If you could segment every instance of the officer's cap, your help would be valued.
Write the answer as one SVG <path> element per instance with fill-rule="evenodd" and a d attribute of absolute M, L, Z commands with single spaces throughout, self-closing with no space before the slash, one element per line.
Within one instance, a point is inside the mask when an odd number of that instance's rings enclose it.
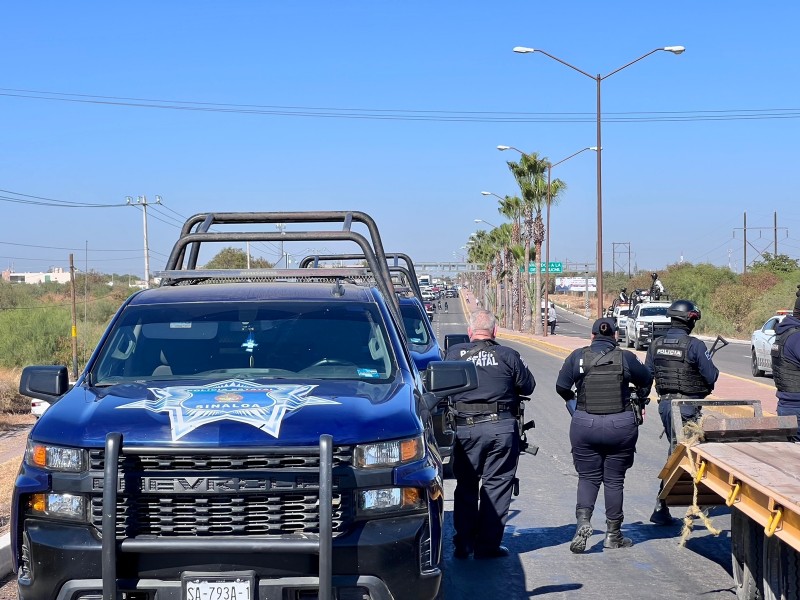
<path fill-rule="evenodd" d="M 591 332 L 595 335 L 605 335 L 610 337 L 614 336 L 617 330 L 617 326 L 614 320 L 610 318 L 599 318 L 594 323 Z"/>

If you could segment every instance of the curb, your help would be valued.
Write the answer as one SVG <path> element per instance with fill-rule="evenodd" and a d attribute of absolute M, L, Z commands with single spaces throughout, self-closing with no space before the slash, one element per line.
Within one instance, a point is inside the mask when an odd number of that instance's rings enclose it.
<path fill-rule="evenodd" d="M 0 577 L 4 577 L 12 573 L 13 573 L 13 563 L 10 542 L 10 534 L 7 533 L 0 536 Z"/>
<path fill-rule="evenodd" d="M 544 346 L 548 350 L 555 353 L 562 354 L 566 356 L 570 354 L 572 350 L 541 340 L 539 340 L 531 336 L 517 335 L 500 331 L 497 335 L 498 338 L 504 339 L 508 339 L 522 343 L 539 346 Z"/>

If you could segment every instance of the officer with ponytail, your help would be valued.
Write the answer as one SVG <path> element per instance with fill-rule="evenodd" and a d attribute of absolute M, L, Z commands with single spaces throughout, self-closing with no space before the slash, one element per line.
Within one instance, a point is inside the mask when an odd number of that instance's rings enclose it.
<path fill-rule="evenodd" d="M 642 391 L 642 396 L 646 396 L 652 383 L 652 376 L 632 352 L 618 348 L 616 338 L 617 324 L 610 318 L 601 318 L 594 322 L 592 329 L 593 338 L 590 346 L 575 350 L 567 358 L 559 373 L 556 384 L 556 392 L 565 400 L 572 415 L 570 437 L 574 465 L 579 476 L 576 509 L 577 527 L 569 549 L 574 553 L 582 553 L 593 531 L 591 519 L 601 482 L 604 490 L 607 531 L 603 545 L 607 548 L 629 547 L 633 542 L 622 535 L 624 483 L 626 472 L 633 464 L 636 443 L 638 438 L 638 426 L 631 401 L 631 384 Z"/>

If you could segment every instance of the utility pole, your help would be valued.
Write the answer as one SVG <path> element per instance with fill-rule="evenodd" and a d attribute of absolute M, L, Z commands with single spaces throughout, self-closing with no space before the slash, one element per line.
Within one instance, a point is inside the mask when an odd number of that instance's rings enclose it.
<path fill-rule="evenodd" d="M 628 262 L 627 271 L 630 279 L 630 242 L 613 242 L 612 245 L 613 258 L 612 263 L 612 275 L 614 275 L 618 266 L 621 272 L 625 271 L 622 262 L 617 259 L 618 254 L 624 256 L 627 250 L 627 258 Z M 619 246 L 621 250 L 616 249 Z"/>
<path fill-rule="evenodd" d="M 760 248 L 754 244 L 747 241 L 747 236 L 748 230 L 746 212 L 744 213 L 743 232 L 743 262 L 742 273 L 747 272 L 747 248 L 748 244 L 758 253 L 756 258 L 764 256 L 770 244 L 767 241 L 767 245 Z M 788 237 L 788 228 L 782 227 L 778 227 L 777 220 L 777 212 L 775 211 L 773 215 L 773 227 L 749 227 L 750 232 L 754 230 L 759 232 L 759 239 L 762 239 L 762 236 L 765 231 L 772 231 L 773 240 L 771 245 L 773 246 L 774 256 L 777 257 L 778 251 L 778 231 L 782 230 L 786 231 Z M 734 228 L 734 238 L 736 232 L 739 228 Z"/>
<path fill-rule="evenodd" d="M 744 239 L 743 246 L 743 263 L 742 274 L 746 273 L 747 265 L 747 225 L 746 210 L 744 213 L 743 228 L 744 234 L 743 241 Z"/>
<path fill-rule="evenodd" d="M 281 235 L 284 235 L 286 224 L 284 223 L 276 223 L 275 226 L 280 231 Z M 280 245 L 280 257 L 278 263 L 284 258 L 284 242 L 281 238 Z M 288 254 L 285 259 L 286 261 L 286 267 L 288 270 Z"/>
<path fill-rule="evenodd" d="M 777 211 L 775 211 L 774 214 L 774 222 L 773 226 L 774 238 L 774 257 L 777 257 L 778 253 L 777 236 L 777 229 L 778 231 L 777 222 Z"/>
<path fill-rule="evenodd" d="M 76 303 L 75 274 L 74 257 L 71 252 L 69 256 L 70 270 L 71 294 L 71 338 L 72 360 L 72 380 L 76 382 L 78 375 L 77 344 L 77 326 Z"/>
<path fill-rule="evenodd" d="M 127 204 L 132 205 L 141 206 L 143 214 L 144 249 L 144 257 L 145 271 L 144 275 L 145 281 L 145 287 L 147 290 L 150 286 L 150 277 L 149 254 L 148 237 L 147 210 L 148 202 L 146 196 L 138 196 L 135 204 L 131 196 L 126 197 Z M 162 198 L 157 194 L 155 204 L 161 204 Z"/>

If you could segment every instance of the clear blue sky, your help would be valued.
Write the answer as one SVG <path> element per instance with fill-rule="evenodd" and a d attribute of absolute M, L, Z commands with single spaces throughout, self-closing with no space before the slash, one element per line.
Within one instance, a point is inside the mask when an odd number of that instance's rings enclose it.
<path fill-rule="evenodd" d="M 0 266 L 23 271 L 66 265 L 71 248 L 81 269 L 88 242 L 88 268 L 104 272 L 143 273 L 141 212 L 135 208 L 67 208 L 64 203 L 123 205 L 127 196 L 163 197 L 164 207 L 150 212 L 151 269 L 161 269 L 183 218 L 197 212 L 219 210 L 356 209 L 372 213 L 382 230 L 386 249 L 407 252 L 417 261 L 452 260 L 482 219 L 499 225 L 495 199 L 479 193 L 514 194 L 518 191 L 504 161 L 519 155 L 495 150 L 498 143 L 538 152 L 555 162 L 595 142 L 595 82 L 540 54 L 513 54 L 516 45 L 538 47 L 590 73 L 606 74 L 656 47 L 683 45 L 687 51 L 679 57 L 660 51 L 603 82 L 604 265 L 612 269 L 612 243 L 629 242 L 636 266 L 654 270 L 681 259 L 741 267 L 743 212 L 750 228 L 770 228 L 778 211 L 779 253 L 800 257 L 798 140 L 800 132 L 799 3 L 786 1 L 760 7 L 750 2 L 554 2 L 512 1 L 312 1 L 298 2 L 17 2 L 4 7 L 0 30 L 0 123 L 2 133 Z M 551 260 L 594 261 L 596 231 L 596 162 L 588 151 L 553 170 L 569 187 L 552 214 Z M 771 250 L 771 230 L 749 233 L 756 248 Z M 275 261 L 280 251 L 266 246 L 253 252 Z M 53 207 L 19 201 L 47 202 L 19 194 L 55 200 Z M 149 99 L 143 102 L 99 97 Z"/>

